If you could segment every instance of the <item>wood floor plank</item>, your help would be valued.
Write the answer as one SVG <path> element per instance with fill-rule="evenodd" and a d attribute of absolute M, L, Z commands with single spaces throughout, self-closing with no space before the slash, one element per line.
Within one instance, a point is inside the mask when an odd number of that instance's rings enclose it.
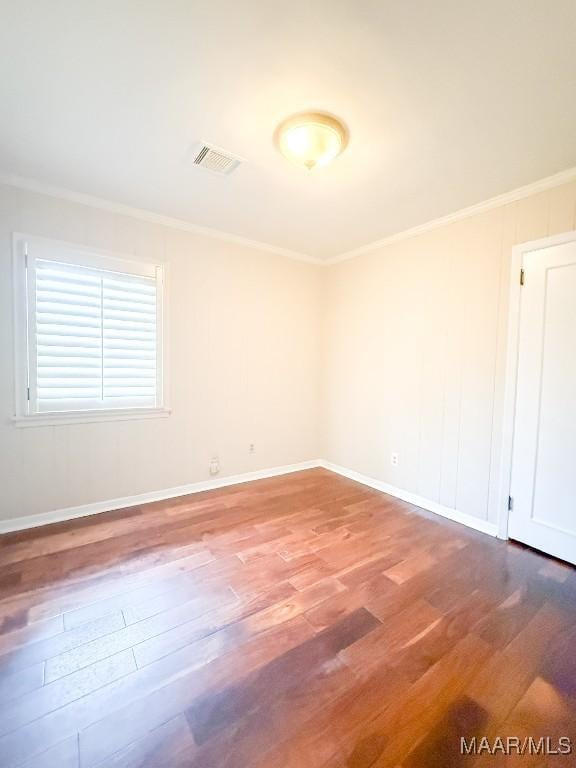
<path fill-rule="evenodd" d="M 149 732 L 143 737 L 134 741 L 126 747 L 105 758 L 103 762 L 95 764 L 93 768 L 160 768 L 167 768 L 181 764 L 187 766 L 197 750 L 185 716 L 179 715 Z"/>
<path fill-rule="evenodd" d="M 424 600 L 420 599 L 415 601 L 395 617 L 384 623 L 380 624 L 378 628 L 340 652 L 340 656 L 351 669 L 360 677 L 370 672 L 373 666 L 378 666 L 383 660 L 390 664 L 398 653 L 416 644 L 432 632 L 442 620 L 442 615 Z"/>
<path fill-rule="evenodd" d="M 78 735 L 74 735 L 55 745 L 48 750 L 38 755 L 25 763 L 21 768 L 80 768 Z"/>
<path fill-rule="evenodd" d="M 239 601 L 222 606 L 150 639 L 133 647 L 133 651 L 138 667 L 141 668 L 170 654 L 204 637 L 214 634 L 230 625 L 239 623 L 253 615 L 258 614 L 270 607 L 282 602 L 294 593 L 293 587 L 286 584 L 281 584 L 268 591 L 249 596 Z"/>
<path fill-rule="evenodd" d="M 87 644 L 105 637 L 118 631 L 125 627 L 123 615 L 119 612 L 101 618 L 68 631 L 64 631 L 45 639 L 30 643 L 6 654 L 0 656 L 0 676 L 6 672 L 11 672 L 43 661 L 52 659 L 68 653 L 72 653 Z M 48 682 L 52 678 L 46 664 L 45 671 L 45 678 Z"/>
<path fill-rule="evenodd" d="M 498 766 L 480 756 L 464 764 L 458 751 L 460 736 L 573 734 L 576 717 L 576 569 L 523 547 L 494 539 L 320 468 L 112 512 L 0 537 L 0 767 L 9 768 L 446 768 L 450 765 Z M 508 761 L 500 764 L 539 767 L 547 763 Z M 571 766 L 570 761 L 555 755 L 553 766 Z"/>
<path fill-rule="evenodd" d="M 5 617 L 25 610 L 29 624 L 49 619 L 57 619 L 62 622 L 62 614 L 86 608 L 89 620 L 105 615 L 110 612 L 107 608 L 91 614 L 95 604 L 144 586 L 149 586 L 157 581 L 166 579 L 174 575 L 191 571 L 214 560 L 208 550 L 194 544 L 189 546 L 185 545 L 165 551 L 161 557 L 156 556 L 152 563 L 138 559 L 138 566 L 133 573 L 125 573 L 122 569 L 106 568 L 87 579 L 81 578 L 77 579 L 72 575 L 65 579 L 45 579 L 41 587 L 23 590 L 19 593 L 0 600 L 0 615 Z M 85 623 L 83 619 L 75 623 Z"/>
<path fill-rule="evenodd" d="M 0 636 L 0 657 L 5 654 L 14 649 L 25 645 L 58 635 L 64 631 L 64 622 L 61 614 L 51 618 L 31 623 L 10 633 Z"/>
<path fill-rule="evenodd" d="M 35 689 L 42 687 L 44 680 L 44 671 L 45 663 L 41 662 L 20 670 L 15 670 L 0 677 L 0 707 L 2 710 L 6 707 L 8 703 Z M 0 721 L 0 729 L 2 724 Z"/>
<path fill-rule="evenodd" d="M 237 602 L 237 597 L 232 590 L 228 589 L 221 592 L 210 592 L 193 600 L 145 619 L 125 626 L 123 622 L 116 630 L 101 634 L 95 638 L 76 645 L 58 655 L 54 655 L 46 661 L 45 674 L 46 681 L 50 682 L 109 657 L 123 650 L 130 649 L 142 642 L 196 618 L 218 606 Z M 80 629 L 87 625 L 81 625 Z"/>
<path fill-rule="evenodd" d="M 117 611 L 122 611 L 128 624 L 140 619 L 128 620 L 128 615 L 133 607 L 151 603 L 158 599 L 162 611 L 171 606 L 167 601 L 172 601 L 173 606 L 178 604 L 175 595 L 183 594 L 184 598 L 178 602 L 186 602 L 186 596 L 192 591 L 194 584 L 194 579 L 186 573 L 166 579 L 159 579 L 151 584 L 127 591 L 120 592 L 112 597 L 99 601 L 91 603 L 75 610 L 69 611 L 64 614 L 64 622 L 67 629 L 73 628 L 80 625 Z M 154 611 L 150 611 L 146 617 L 154 615 Z M 212 562 L 211 558 L 205 562 Z"/>
<path fill-rule="evenodd" d="M 399 764 L 425 736 L 434 731 L 436 726 L 450 706 L 462 696 L 468 681 L 473 675 L 475 670 L 484 663 L 490 654 L 490 646 L 478 637 L 469 634 L 416 682 L 409 686 L 403 696 L 392 702 L 387 702 L 377 716 L 370 718 L 358 728 L 345 732 L 344 737 L 348 759 L 359 768 L 366 768 L 373 765 L 379 768 Z"/>
<path fill-rule="evenodd" d="M 537 676 L 533 681 L 504 722 L 498 728 L 498 735 L 505 741 L 510 737 L 519 740 L 522 744 L 532 743 L 532 749 L 525 747 L 523 754 L 503 755 L 497 752 L 488 756 L 484 753 L 473 764 L 475 768 L 486 768 L 491 765 L 500 768 L 506 766 L 536 768 L 552 768 L 556 766 L 572 766 L 574 762 L 574 744 L 576 744 L 576 719 L 574 715 L 576 700 L 567 697 L 550 683 Z M 561 739 L 565 739 L 562 752 L 556 753 L 561 744 Z"/>
<path fill-rule="evenodd" d="M 276 658 L 257 673 L 241 683 L 224 689 L 216 694 L 207 694 L 186 711 L 197 744 L 207 740 L 211 733 L 230 724 L 255 707 L 265 705 L 270 695 L 276 696 L 288 687 L 293 686 L 307 668 L 329 662 L 341 650 L 367 634 L 380 625 L 377 619 L 362 607 L 356 611 L 301 645 Z"/>
<path fill-rule="evenodd" d="M 312 630 L 303 618 L 299 616 L 252 639 L 237 629 L 234 625 L 182 649 L 178 652 L 143 670 L 144 673 L 163 663 L 174 670 L 180 665 L 184 672 L 165 685 L 157 688 L 147 696 L 141 696 L 104 719 L 98 718 L 81 730 L 81 749 L 87 763 L 97 762 L 163 722 L 168 718 L 183 712 L 205 691 L 220 688 L 257 669 L 288 650 L 300 645 L 311 637 Z"/>
<path fill-rule="evenodd" d="M 541 674 L 545 674 L 553 679 L 557 676 L 549 671 L 555 666 L 562 663 L 562 656 L 559 652 L 565 638 L 569 640 L 573 625 L 571 618 L 549 605 L 544 605 L 538 612 L 506 647 L 492 656 L 483 669 L 474 676 L 468 688 L 468 696 L 489 712 L 490 718 L 486 726 L 486 735 L 493 735 L 526 691 L 534 679 Z M 568 657 L 573 658 L 573 645 Z"/>
<path fill-rule="evenodd" d="M 108 684 L 125 676 L 136 670 L 136 665 L 132 651 L 127 650 L 38 688 L 14 700 L 0 722 L 0 736 L 13 731 L 66 705 L 92 693 Z"/>

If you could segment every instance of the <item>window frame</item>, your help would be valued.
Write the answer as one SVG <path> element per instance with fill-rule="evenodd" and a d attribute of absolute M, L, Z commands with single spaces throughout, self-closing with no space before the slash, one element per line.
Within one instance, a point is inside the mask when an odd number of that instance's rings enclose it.
<path fill-rule="evenodd" d="M 136 259 L 70 242 L 19 233 L 13 233 L 14 370 L 14 382 L 15 390 L 13 422 L 18 426 L 32 426 L 98 422 L 165 417 L 171 413 L 168 401 L 168 373 L 166 300 L 168 271 L 167 264 L 145 259 Z M 157 354 L 156 365 L 156 405 L 140 407 L 96 408 L 42 412 L 31 410 L 34 394 L 34 384 L 30 375 L 35 363 L 34 349 L 35 339 L 30 329 L 33 316 L 33 308 L 30 301 L 29 288 L 35 279 L 34 263 L 38 259 L 49 259 L 60 263 L 156 279 L 157 320 L 156 329 Z"/>

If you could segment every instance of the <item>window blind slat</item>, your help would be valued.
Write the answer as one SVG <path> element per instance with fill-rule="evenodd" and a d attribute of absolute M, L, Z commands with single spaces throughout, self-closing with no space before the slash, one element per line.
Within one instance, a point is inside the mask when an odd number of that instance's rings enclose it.
<path fill-rule="evenodd" d="M 85 296 L 98 298 L 100 291 L 100 286 L 92 284 L 62 282 L 55 280 L 47 280 L 37 279 L 37 291 L 41 298 L 45 298 L 56 292 L 68 296 Z"/>
<path fill-rule="evenodd" d="M 154 379 L 156 374 L 155 368 L 110 368 L 106 365 L 104 368 L 104 373 L 106 381 L 115 381 L 119 379 Z"/>
<path fill-rule="evenodd" d="M 104 321 L 104 331 L 117 332 L 120 334 L 125 331 L 132 332 L 139 332 L 156 335 L 156 326 L 155 322 L 139 322 L 129 319 L 124 320 L 113 318 L 106 318 Z"/>
<path fill-rule="evenodd" d="M 84 314 L 89 311 L 90 314 L 95 314 L 96 311 L 100 311 L 101 304 L 96 296 L 86 296 L 75 294 L 69 294 L 66 301 L 48 295 L 44 296 L 37 294 L 37 297 L 40 303 L 37 304 L 37 311 L 46 311 L 42 305 L 47 304 L 53 305 L 47 310 L 50 312 L 56 312 L 59 314 Z"/>
<path fill-rule="evenodd" d="M 130 338 L 123 336 L 116 337 L 110 334 L 105 334 L 103 337 L 103 342 L 104 350 L 111 349 L 124 349 L 128 351 L 140 349 L 147 351 L 155 351 L 156 347 L 156 342 L 155 338 L 138 338 L 134 336 Z"/>
<path fill-rule="evenodd" d="M 37 303 L 57 304 L 63 308 L 69 305 L 77 307 L 81 306 L 88 307 L 95 307 L 100 308 L 100 294 L 96 293 L 93 295 L 67 293 L 60 291 L 37 291 Z"/>
<path fill-rule="evenodd" d="M 53 312 L 49 313 L 40 310 L 37 314 L 38 322 L 43 325 L 58 326 L 63 325 L 67 327 L 71 325 L 82 328 L 96 328 L 100 329 L 101 325 L 100 313 L 95 313 L 91 316 L 82 314 L 80 312 L 57 314 Z"/>
<path fill-rule="evenodd" d="M 117 278 L 111 278 L 104 276 L 102 282 L 106 292 L 125 292 L 129 294 L 133 300 L 139 296 L 156 296 L 156 291 L 155 282 L 149 278 L 127 277 L 120 276 Z"/>
<path fill-rule="evenodd" d="M 133 311 L 126 311 L 110 310 L 105 307 L 104 310 L 106 318 L 109 324 L 113 322 L 120 323 L 134 323 L 139 325 L 156 326 L 156 318 L 155 311 L 151 312 L 141 313 Z"/>
<path fill-rule="evenodd" d="M 124 290 L 108 288 L 106 291 L 106 301 L 128 301 L 137 303 L 142 306 L 146 306 L 155 305 L 156 299 L 155 294 L 140 294 L 136 297 L 133 293 L 127 290 Z"/>
<path fill-rule="evenodd" d="M 71 378 L 58 379 L 57 378 L 42 378 L 38 379 L 38 391 L 41 392 L 58 392 L 70 389 L 93 389 L 98 391 L 102 389 L 102 382 L 100 377 L 82 378 Z"/>
<path fill-rule="evenodd" d="M 106 308 L 110 310 L 115 310 L 121 312 L 127 311 L 129 312 L 133 311 L 144 314 L 155 314 L 155 297 L 150 301 L 143 302 L 130 299 L 121 299 L 111 298 L 107 292 L 104 303 Z"/>
<path fill-rule="evenodd" d="M 82 398 L 96 398 L 100 397 L 100 390 L 98 387 L 74 388 L 56 388 L 52 389 L 38 387 L 38 396 L 40 400 L 64 400 Z"/>
<path fill-rule="evenodd" d="M 154 349 L 148 351 L 144 349 L 128 350 L 124 350 L 117 348 L 113 348 L 105 346 L 107 365 L 114 365 L 121 364 L 121 361 L 126 361 L 126 364 L 132 364 L 133 361 L 156 361 L 156 354 Z"/>
<path fill-rule="evenodd" d="M 101 325 L 99 322 L 98 326 L 87 326 L 73 321 L 69 323 L 57 323 L 43 322 L 42 317 L 38 315 L 37 320 L 39 331 L 43 336 L 56 337 L 60 336 L 77 338 L 81 337 L 96 338 L 101 338 Z"/>
<path fill-rule="evenodd" d="M 120 370 L 144 370 L 148 371 L 156 369 L 155 360 L 153 359 L 143 361 L 138 359 L 125 359 L 111 358 L 113 359 L 106 358 L 105 363 L 105 368 L 109 370 L 111 374 L 115 371 Z"/>
<path fill-rule="evenodd" d="M 65 385 L 72 380 L 79 381 L 83 380 L 92 381 L 101 380 L 101 368 L 97 367 L 89 368 L 78 367 L 69 369 L 55 368 L 39 368 L 38 381 L 46 386 Z"/>
<path fill-rule="evenodd" d="M 141 387 L 137 388 L 129 387 L 121 387 L 117 388 L 109 387 L 105 387 L 105 392 L 104 390 L 105 397 L 124 398 L 130 399 L 134 397 L 154 397 L 155 387 Z"/>
<path fill-rule="evenodd" d="M 38 380 L 58 377 L 65 378 L 81 375 L 85 377 L 97 374 L 100 378 L 101 372 L 101 365 L 99 361 L 95 360 L 85 362 L 81 361 L 80 365 L 76 364 L 63 365 L 61 361 L 57 360 L 56 365 L 52 364 L 46 365 L 38 364 Z"/>

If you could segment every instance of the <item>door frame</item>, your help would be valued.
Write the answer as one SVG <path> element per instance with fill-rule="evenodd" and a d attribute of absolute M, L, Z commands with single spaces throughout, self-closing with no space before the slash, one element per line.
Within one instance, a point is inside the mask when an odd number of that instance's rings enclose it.
<path fill-rule="evenodd" d="M 519 244 L 512 248 L 509 278 L 509 293 L 507 335 L 507 344 L 502 432 L 500 455 L 500 476 L 498 488 L 498 529 L 497 536 L 502 539 L 509 539 L 509 514 L 508 503 L 510 495 L 514 442 L 519 346 L 521 291 L 520 276 L 525 254 L 543 249 L 576 241 L 576 230 Z"/>

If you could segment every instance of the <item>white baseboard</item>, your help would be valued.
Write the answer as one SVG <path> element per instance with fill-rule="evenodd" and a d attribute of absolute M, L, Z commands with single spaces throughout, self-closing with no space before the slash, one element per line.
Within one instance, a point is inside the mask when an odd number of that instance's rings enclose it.
<path fill-rule="evenodd" d="M 215 479 L 197 482 L 168 489 L 160 490 L 41 513 L 24 517 L 0 521 L 0 534 L 7 533 L 126 508 L 152 502 L 159 501 L 247 482 L 274 477 L 317 467 L 321 467 L 338 474 L 464 525 L 493 536 L 497 536 L 497 525 L 447 507 L 386 483 L 324 460 L 311 460 L 304 462 Z"/>
<path fill-rule="evenodd" d="M 207 480 L 171 488 L 103 501 L 6 520 L 0 520 L 0 534 L 12 532 L 46 525 L 139 505 L 233 485 L 287 474 L 321 466 L 320 460 L 312 460 L 304 462 L 282 466 L 220 478 Z"/>
<path fill-rule="evenodd" d="M 415 494 L 362 474 L 350 469 L 322 460 L 319 464 L 324 468 L 358 482 L 439 515 L 489 535 L 497 537 L 498 529 L 497 525 L 440 504 Z"/>

